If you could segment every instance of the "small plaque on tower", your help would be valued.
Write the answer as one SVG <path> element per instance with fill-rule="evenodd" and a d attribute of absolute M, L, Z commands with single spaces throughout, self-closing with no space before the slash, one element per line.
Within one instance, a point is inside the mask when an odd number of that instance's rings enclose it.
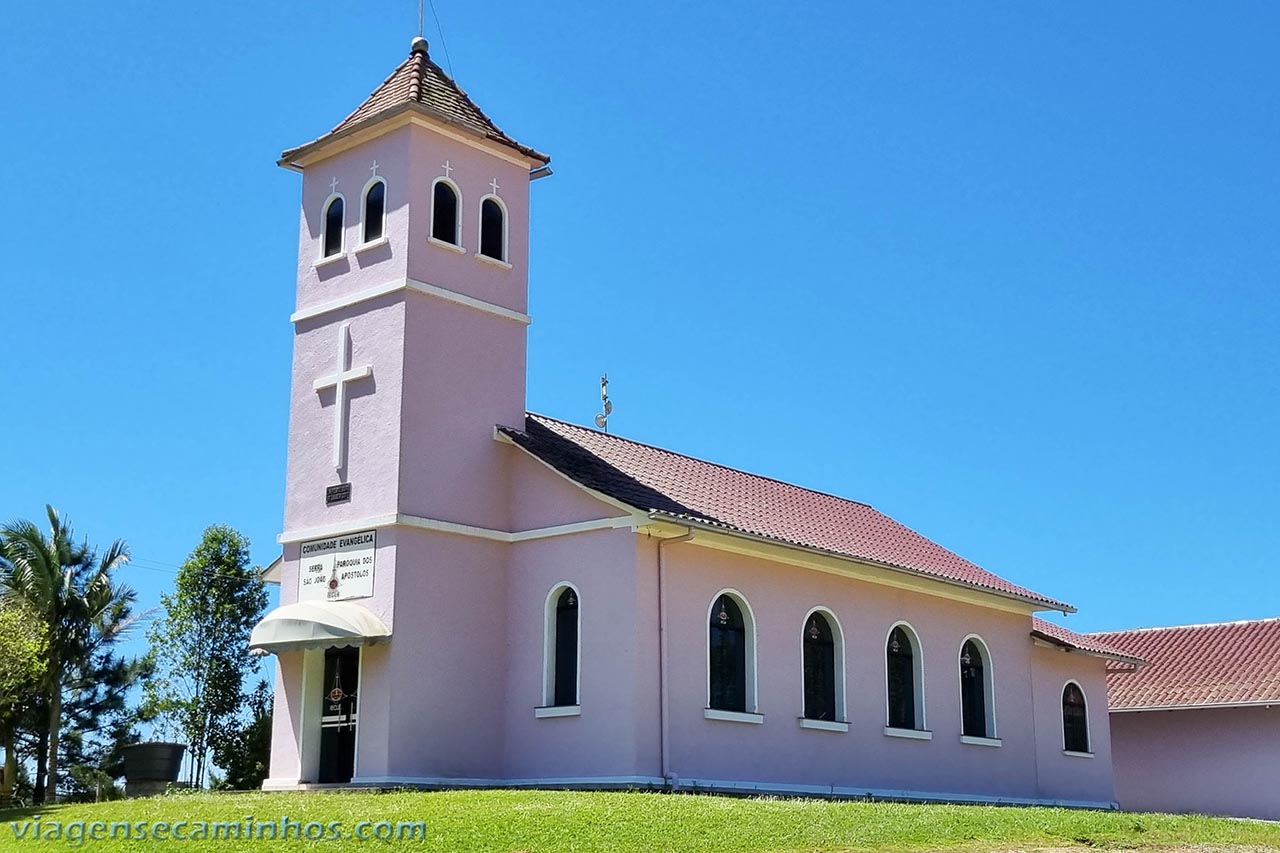
<path fill-rule="evenodd" d="M 331 506 L 335 504 L 342 503 L 349 501 L 351 497 L 351 483 L 343 483 L 326 487 L 326 506 Z"/>

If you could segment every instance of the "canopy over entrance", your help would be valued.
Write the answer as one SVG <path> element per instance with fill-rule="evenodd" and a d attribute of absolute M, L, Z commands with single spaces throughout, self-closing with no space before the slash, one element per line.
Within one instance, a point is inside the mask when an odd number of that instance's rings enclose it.
<path fill-rule="evenodd" d="M 309 601 L 280 606 L 265 616 L 253 629 L 249 642 L 250 648 L 277 654 L 284 651 L 325 648 L 332 646 L 363 646 L 385 641 L 392 633 L 381 620 L 362 605 L 346 602 Z"/>

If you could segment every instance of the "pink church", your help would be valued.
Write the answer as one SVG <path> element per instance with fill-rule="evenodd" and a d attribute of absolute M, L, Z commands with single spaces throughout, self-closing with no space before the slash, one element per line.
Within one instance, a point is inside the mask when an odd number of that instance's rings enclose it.
<path fill-rule="evenodd" d="M 784 793 L 928 800 L 1116 806 L 1105 678 L 1108 660 L 1136 660 L 1108 643 L 1042 622 L 1035 614 L 1074 608 L 988 572 L 862 503 L 812 491 L 525 411 L 530 185 L 551 173 L 548 157 L 503 133 L 430 58 L 425 40 L 416 39 L 410 54 L 355 112 L 315 141 L 285 152 L 279 164 L 302 175 L 302 186 L 283 556 L 270 572 L 283 602 L 254 629 L 252 645 L 278 658 L 270 790 L 335 785 L 552 786 Z"/>

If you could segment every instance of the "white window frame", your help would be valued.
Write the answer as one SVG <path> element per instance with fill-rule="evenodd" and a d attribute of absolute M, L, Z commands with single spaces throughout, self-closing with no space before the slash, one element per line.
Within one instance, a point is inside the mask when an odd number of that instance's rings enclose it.
<path fill-rule="evenodd" d="M 958 690 L 961 735 L 965 742 L 976 741 L 999 741 L 996 712 L 994 665 L 989 647 L 983 638 L 975 633 L 970 633 L 961 640 L 956 657 L 956 674 Z M 973 642 L 978 648 L 983 664 L 983 688 L 986 737 L 964 736 L 964 705 L 963 682 L 961 675 L 961 659 L 967 642 Z"/>
<path fill-rule="evenodd" d="M 474 255 L 479 259 L 510 270 L 511 266 L 509 260 L 509 211 L 504 201 L 497 194 L 489 193 L 481 197 L 478 208 L 477 247 Z M 502 231 L 502 258 L 494 258 L 482 253 L 484 231 L 483 226 L 483 219 L 484 205 L 487 200 L 493 200 L 499 207 L 503 216 Z"/>
<path fill-rule="evenodd" d="M 1077 679 L 1072 678 L 1065 680 L 1057 694 L 1057 709 L 1060 720 L 1060 729 L 1064 755 L 1090 758 L 1094 756 L 1094 745 L 1089 708 L 1089 701 L 1087 692 Z M 1080 691 L 1085 707 L 1085 716 L 1084 714 L 1087 751 L 1083 752 L 1067 749 L 1063 700 L 1066 688 L 1074 683 Z"/>
<path fill-rule="evenodd" d="M 895 732 L 929 732 L 926 713 L 924 658 L 922 641 L 919 634 L 911 624 L 903 619 L 891 624 L 880 647 L 882 663 L 882 688 L 884 693 L 885 723 L 886 733 Z M 902 627 L 912 645 L 916 728 L 912 729 L 900 729 L 889 726 L 888 644 L 894 630 Z"/>
<path fill-rule="evenodd" d="M 338 260 L 346 255 L 346 243 L 345 236 L 347 205 L 344 195 L 339 192 L 334 192 L 327 197 L 321 206 L 320 235 L 317 257 L 317 265 Z M 328 234 L 328 212 L 331 205 L 336 200 L 340 200 L 343 205 L 343 211 L 342 222 L 339 229 L 339 249 L 334 255 L 325 255 L 325 246 Z"/>
<path fill-rule="evenodd" d="M 823 614 L 832 630 L 835 649 L 835 720 L 830 722 L 845 724 L 847 729 L 846 681 L 845 672 L 846 666 L 843 630 L 838 618 L 830 608 L 823 606 L 815 606 L 806 612 L 801 623 L 800 638 L 800 719 L 809 723 L 822 722 L 805 717 L 804 700 L 804 661 L 805 629 L 811 617 L 816 613 Z"/>
<path fill-rule="evenodd" d="M 361 242 L 358 248 L 365 248 L 386 243 L 388 239 L 387 222 L 388 193 L 389 189 L 387 182 L 383 176 L 375 176 L 370 178 L 362 190 L 360 215 L 361 227 Z M 371 241 L 368 237 L 368 228 L 369 224 L 366 220 L 369 193 L 375 185 L 380 183 L 383 185 L 384 199 L 383 203 L 381 236 Z"/>
<path fill-rule="evenodd" d="M 541 704 L 537 710 L 556 709 L 579 709 L 581 704 L 582 632 L 582 596 L 576 585 L 569 581 L 565 580 L 555 583 L 549 592 L 544 603 L 543 685 Z M 567 589 L 572 590 L 578 602 L 577 647 L 575 681 L 575 692 L 576 704 L 569 706 L 554 705 L 555 690 L 556 603 L 561 593 Z M 542 713 L 537 716 L 565 716 L 571 714 L 566 713 L 554 714 Z"/>
<path fill-rule="evenodd" d="M 465 250 L 462 244 L 463 200 L 460 188 L 453 180 L 445 176 L 438 176 L 433 181 L 430 188 L 431 198 L 431 216 L 429 226 L 428 238 L 430 243 L 455 251 L 461 252 Z M 434 224 L 436 213 L 435 197 L 436 186 L 441 183 L 447 184 L 454 193 L 456 205 L 455 218 L 455 241 L 451 243 L 436 238 Z"/>
<path fill-rule="evenodd" d="M 705 654 L 704 684 L 705 688 L 704 707 L 708 719 L 731 719 L 726 714 L 753 717 L 759 716 L 758 708 L 757 661 L 757 636 L 754 612 L 745 596 L 735 588 L 724 588 L 714 594 L 709 601 L 703 623 Z M 743 612 L 746 651 L 745 672 L 745 692 L 746 708 L 745 713 L 724 711 L 710 708 L 711 688 L 710 624 L 715 604 L 721 595 L 729 595 Z M 755 720 L 740 720 L 747 723 Z"/>

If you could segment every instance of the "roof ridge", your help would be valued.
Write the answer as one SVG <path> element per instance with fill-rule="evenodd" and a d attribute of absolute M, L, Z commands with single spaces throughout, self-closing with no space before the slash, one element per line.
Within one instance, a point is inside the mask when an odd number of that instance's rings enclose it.
<path fill-rule="evenodd" d="M 1148 626 L 1117 630 L 1088 632 L 1087 636 L 1147 633 L 1165 631 L 1250 625 L 1280 622 L 1280 616 L 1248 619 L 1164 626 Z"/>
<path fill-rule="evenodd" d="M 551 421 L 613 439 L 715 467 L 728 471 L 776 483 L 783 486 L 865 507 L 869 509 L 877 509 L 872 505 L 862 501 L 799 485 L 774 477 L 745 470 L 643 442 L 577 424 L 527 410 L 526 415 Z"/>

